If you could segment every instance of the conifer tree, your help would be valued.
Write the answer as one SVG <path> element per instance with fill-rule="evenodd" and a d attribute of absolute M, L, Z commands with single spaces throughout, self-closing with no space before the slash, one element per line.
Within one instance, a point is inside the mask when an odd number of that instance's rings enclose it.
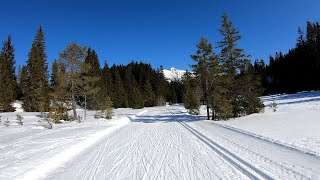
<path fill-rule="evenodd" d="M 48 80 L 48 73 L 47 56 L 45 52 L 45 41 L 43 31 L 41 25 L 33 41 L 31 49 L 28 55 L 27 65 L 28 77 L 28 88 L 24 98 L 24 102 L 23 106 L 26 111 L 39 111 L 43 112 L 49 110 L 49 99 L 48 95 L 49 91 Z"/>
<path fill-rule="evenodd" d="M 191 73 L 187 71 L 184 75 L 183 78 L 183 100 L 184 106 L 189 112 L 191 114 L 197 115 L 199 112 L 200 104 L 200 100 L 202 95 L 202 91 L 200 87 L 200 84 L 196 81 L 199 81 L 199 79 L 193 78 Z"/>
<path fill-rule="evenodd" d="M 195 55 L 191 55 L 192 61 L 193 59 L 196 63 L 191 66 L 194 72 L 196 77 L 198 78 L 198 82 L 200 83 L 200 87 L 202 88 L 203 94 L 204 95 L 203 100 L 206 105 L 207 113 L 207 118 L 209 121 L 210 117 L 209 110 L 210 106 L 209 97 L 209 91 L 211 82 L 209 82 L 213 79 L 209 79 L 209 76 L 211 63 L 216 57 L 216 56 L 213 51 L 212 46 L 208 41 L 208 40 L 202 37 L 201 36 L 200 42 L 195 46 L 197 47 L 197 51 Z"/>
<path fill-rule="evenodd" d="M 101 93 L 102 99 L 107 99 L 107 97 L 113 97 L 112 93 L 113 89 L 113 84 L 112 75 L 109 67 L 107 63 L 108 62 L 105 62 L 101 74 L 101 83 L 100 81 L 101 89 Z"/>
<path fill-rule="evenodd" d="M 234 28 L 232 22 L 228 18 L 227 14 L 222 15 L 222 25 L 219 31 L 223 39 L 219 43 L 219 47 L 221 48 L 220 61 L 222 65 L 227 98 L 231 100 L 232 107 L 234 116 L 238 116 L 253 113 L 252 111 L 246 111 L 245 105 L 252 102 L 248 101 L 258 98 L 256 93 L 250 93 L 244 94 L 251 85 L 256 82 L 249 81 L 244 82 L 240 75 L 245 72 L 247 67 L 246 64 L 248 56 L 245 55 L 243 49 L 237 47 L 237 43 L 241 38 L 239 31 Z M 260 107 L 261 102 L 255 104 Z M 255 109 L 254 107 L 250 109 Z M 256 113 L 259 109 L 258 107 Z M 249 71 L 246 72 L 249 73 Z"/>
<path fill-rule="evenodd" d="M 143 87 L 144 104 L 145 107 L 151 107 L 155 105 L 155 96 L 154 92 L 152 88 L 152 86 L 149 80 L 147 79 Z"/>
<path fill-rule="evenodd" d="M 67 46 L 66 50 L 62 51 L 64 52 L 59 53 L 59 63 L 64 64 L 66 69 L 66 80 L 68 88 L 68 94 L 70 98 L 74 117 L 76 118 L 78 117 L 77 115 L 76 106 L 80 96 L 83 95 L 83 88 L 82 90 L 83 82 L 82 77 L 81 75 L 83 66 L 82 65 L 87 53 L 87 47 L 82 47 L 78 45 L 78 44 L 74 42 Z"/>
<path fill-rule="evenodd" d="M 28 75 L 27 68 L 26 66 L 22 66 L 21 70 L 19 83 L 18 85 L 21 92 L 20 99 L 25 102 L 24 99 L 26 95 L 28 90 L 29 80 Z"/>
<path fill-rule="evenodd" d="M 85 82 L 84 83 L 86 104 L 89 109 L 96 109 L 96 111 L 99 107 L 99 101 L 103 99 L 102 98 L 100 93 L 101 89 L 100 81 L 101 77 L 101 72 L 99 60 L 97 55 L 95 51 L 89 48 L 84 63 L 84 71 L 82 75 Z"/>
<path fill-rule="evenodd" d="M 0 103 L 2 106 L 3 110 L 7 112 L 10 111 L 14 111 L 14 109 L 11 105 L 12 102 L 16 99 L 17 85 L 15 73 L 15 65 L 14 48 L 11 41 L 11 36 L 8 36 L 8 38 L 3 44 L 3 46 L 0 55 Z"/>
<path fill-rule="evenodd" d="M 125 108 L 128 107 L 128 96 L 123 84 L 122 79 L 119 72 L 118 68 L 115 67 L 114 70 L 114 79 L 113 98 L 112 102 L 113 102 L 115 108 L 119 108 L 121 107 Z"/>

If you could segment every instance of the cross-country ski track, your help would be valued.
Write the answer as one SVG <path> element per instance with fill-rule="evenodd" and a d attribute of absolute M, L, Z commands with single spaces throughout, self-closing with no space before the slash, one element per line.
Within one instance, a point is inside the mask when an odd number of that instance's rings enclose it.
<path fill-rule="evenodd" d="M 87 147 L 77 152 L 77 144 L 57 155 L 49 158 L 21 173 L 7 179 L 108 179 L 319 179 L 320 169 L 320 159 L 318 155 L 301 151 L 288 146 L 270 141 L 262 137 L 258 137 L 230 128 L 221 126 L 212 121 L 206 121 L 187 114 L 181 106 L 162 107 L 150 108 L 143 113 L 131 119 L 130 123 L 108 133 L 101 131 L 99 138 L 91 143 L 86 142 Z M 50 135 L 50 132 L 20 139 L 15 145 L 23 144 L 31 139 L 35 140 L 39 137 Z M 64 154 L 65 159 L 56 166 L 48 167 L 51 161 L 63 159 Z M 94 129 L 90 129 L 82 135 L 94 133 Z M 65 140 L 62 145 L 70 141 Z M 47 151 L 52 150 L 48 147 Z M 113 127 L 108 127 L 107 130 Z"/>

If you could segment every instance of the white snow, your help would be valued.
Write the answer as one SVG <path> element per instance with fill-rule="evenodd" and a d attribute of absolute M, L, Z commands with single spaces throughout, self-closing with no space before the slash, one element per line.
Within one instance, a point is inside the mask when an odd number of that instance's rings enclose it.
<path fill-rule="evenodd" d="M 56 125 L 50 130 L 39 125 L 40 114 L 23 112 L 2 113 L 2 121 L 0 125 L 0 179 L 134 179 L 320 179 L 319 129 L 319 92 L 307 92 L 298 94 L 261 97 L 267 106 L 264 113 L 247 116 L 228 121 L 218 122 L 204 120 L 203 116 L 192 116 L 187 114 L 185 109 L 181 105 L 147 108 L 139 110 L 127 109 L 117 109 L 113 120 L 93 119 L 94 112 L 89 111 L 87 120 L 80 123 L 74 122 L 66 122 Z M 268 106 L 274 99 L 278 105 L 278 112 L 272 112 Z M 24 115 L 24 125 L 18 125 L 15 119 L 17 114 Z M 10 127 L 5 127 L 2 123 L 5 118 L 10 118 Z M 80 115 L 84 112 L 79 110 Z"/>
<path fill-rule="evenodd" d="M 15 109 L 16 107 L 15 112 L 24 112 L 23 108 L 22 107 L 22 102 L 20 101 L 15 101 L 12 105 Z"/>
<path fill-rule="evenodd" d="M 173 67 L 171 68 L 169 69 L 171 70 L 168 70 L 164 69 L 163 71 L 165 78 L 169 81 L 181 81 L 183 76 L 186 72 L 185 70 L 180 70 Z"/>
<path fill-rule="evenodd" d="M 261 97 L 266 107 L 264 113 L 256 114 L 227 121 L 219 122 L 221 124 L 231 126 L 254 134 L 260 136 L 262 136 L 271 140 L 280 142 L 303 150 L 310 151 L 319 155 L 320 157 L 320 92 L 301 92 L 303 93 L 292 94 L 288 94 L 269 96 Z M 273 100 L 276 102 L 278 107 L 276 112 L 271 111 L 269 104 L 273 102 Z"/>

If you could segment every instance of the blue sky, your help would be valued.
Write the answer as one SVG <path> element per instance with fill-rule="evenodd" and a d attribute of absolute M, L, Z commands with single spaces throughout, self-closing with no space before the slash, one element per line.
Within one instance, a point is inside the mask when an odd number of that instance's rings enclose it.
<path fill-rule="evenodd" d="M 106 60 L 109 64 L 126 64 L 133 60 L 146 62 L 152 64 L 156 68 L 162 65 L 166 68 L 175 67 L 182 69 L 188 69 L 191 63 L 190 54 L 195 53 L 195 45 L 203 35 L 214 44 L 221 39 L 217 30 L 220 26 L 221 15 L 225 12 L 229 13 L 230 18 L 243 37 L 239 44 L 252 59 L 263 59 L 267 60 L 269 55 L 279 51 L 287 52 L 290 48 L 294 47 L 297 36 L 297 26 L 305 27 L 306 21 L 320 21 L 320 0 L 306 0 L 302 1 L 294 0 L 270 0 L 266 1 L 248 0 L 161 0 L 112 0 L 101 1 L 93 0 L 89 1 L 77 0 L 53 0 L 43 1 L 37 0 L 23 1 L 11 0 L 9 1 L 1 1 L 0 10 L 1 23 L 0 30 L 0 40 L 4 41 L 11 33 L 16 50 L 16 57 L 17 65 L 25 64 L 32 41 L 39 26 L 42 25 L 44 29 L 49 63 L 58 57 L 58 53 L 65 49 L 68 44 L 75 41 L 82 45 L 86 45 L 97 51 L 101 63 Z"/>

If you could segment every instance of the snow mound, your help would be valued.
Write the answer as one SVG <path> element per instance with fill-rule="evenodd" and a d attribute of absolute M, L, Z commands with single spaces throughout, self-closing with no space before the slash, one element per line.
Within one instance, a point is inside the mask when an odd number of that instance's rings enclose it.
<path fill-rule="evenodd" d="M 163 72 L 165 77 L 169 82 L 174 81 L 181 81 L 183 76 L 186 72 L 185 70 L 179 70 L 173 67 L 169 70 L 165 70 L 167 69 L 163 70 Z"/>
<path fill-rule="evenodd" d="M 11 105 L 15 108 L 15 112 L 24 112 L 23 108 L 22 107 L 22 102 L 20 101 L 16 101 Z"/>

